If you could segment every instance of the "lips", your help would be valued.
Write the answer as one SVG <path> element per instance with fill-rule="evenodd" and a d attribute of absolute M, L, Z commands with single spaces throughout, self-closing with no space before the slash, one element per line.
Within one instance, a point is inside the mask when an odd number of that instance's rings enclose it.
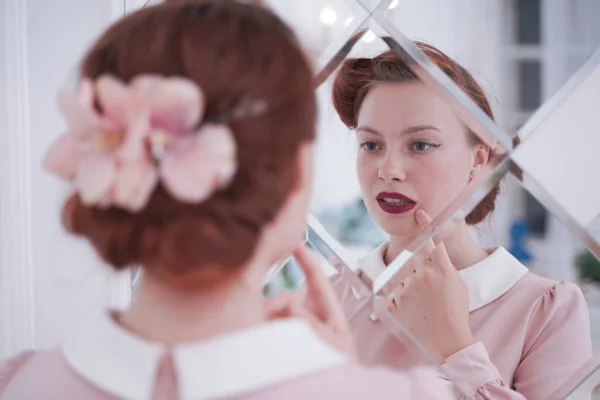
<path fill-rule="evenodd" d="M 400 193 L 394 192 L 382 192 L 377 195 L 376 199 L 381 209 L 386 212 L 392 214 L 401 214 L 406 213 L 410 211 L 416 206 L 416 202 L 410 198 Z"/>

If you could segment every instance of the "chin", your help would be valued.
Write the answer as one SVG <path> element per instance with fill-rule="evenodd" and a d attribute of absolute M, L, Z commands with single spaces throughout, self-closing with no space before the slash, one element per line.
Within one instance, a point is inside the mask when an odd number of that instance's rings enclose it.
<path fill-rule="evenodd" d="M 379 227 L 391 236 L 416 236 L 420 231 L 414 219 L 413 213 L 400 216 L 391 216 L 380 212 L 373 217 Z"/>

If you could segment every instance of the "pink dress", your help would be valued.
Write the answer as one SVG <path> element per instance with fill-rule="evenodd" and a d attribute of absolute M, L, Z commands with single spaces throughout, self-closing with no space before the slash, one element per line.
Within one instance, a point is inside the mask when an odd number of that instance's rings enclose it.
<path fill-rule="evenodd" d="M 225 334 L 208 341 L 182 344 L 170 349 L 142 339 L 121 328 L 107 312 L 93 318 L 61 348 L 48 351 L 24 353 L 0 365 L 0 400 L 54 399 L 59 400 L 77 399 L 96 400 L 121 399 L 143 400 L 204 399 L 288 400 L 303 399 L 358 399 L 394 397 L 400 399 L 448 400 L 452 398 L 449 386 L 436 372 L 428 369 L 417 369 L 405 374 L 381 368 L 368 368 L 350 364 L 346 357 L 321 340 L 305 322 L 294 319 L 272 322 L 246 330 Z"/>
<path fill-rule="evenodd" d="M 512 399 L 547 400 L 592 356 L 591 337 L 587 306 L 581 290 L 573 283 L 559 283 L 533 274 L 505 249 L 499 247 L 484 260 L 459 272 L 469 289 L 470 301 L 470 323 L 473 334 L 479 342 L 452 355 L 441 368 L 448 379 L 460 383 L 466 395 L 454 388 L 456 399 L 483 399 L 506 400 Z M 368 365 L 386 365 L 401 370 L 428 363 L 408 338 L 392 336 L 383 323 L 386 316 L 370 305 L 350 321 L 361 360 Z M 385 244 L 360 261 L 359 266 L 371 279 L 379 274 L 385 267 L 383 260 Z M 356 307 L 357 301 L 343 277 L 348 271 L 333 277 L 333 283 L 341 298 L 343 307 L 349 312 Z"/>

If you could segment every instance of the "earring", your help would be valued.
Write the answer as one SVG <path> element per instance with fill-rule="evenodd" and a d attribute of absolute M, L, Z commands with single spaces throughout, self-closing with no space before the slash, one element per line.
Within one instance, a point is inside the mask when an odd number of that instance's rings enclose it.
<path fill-rule="evenodd" d="M 473 180 L 475 175 L 475 171 L 473 169 L 470 173 L 470 177 L 469 182 Z"/>

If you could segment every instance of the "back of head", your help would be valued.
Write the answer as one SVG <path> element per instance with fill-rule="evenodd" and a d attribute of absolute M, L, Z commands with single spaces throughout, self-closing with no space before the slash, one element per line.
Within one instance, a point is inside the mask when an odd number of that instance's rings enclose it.
<path fill-rule="evenodd" d="M 174 0 L 140 10 L 118 21 L 103 34 L 87 53 L 81 65 L 81 78 L 95 79 L 108 73 L 126 83 L 142 74 L 183 77 L 195 82 L 203 92 L 205 103 L 204 120 L 226 120 L 233 134 L 237 149 L 237 171 L 230 184 L 201 203 L 193 204 L 176 200 L 159 181 L 145 208 L 136 213 L 117 207 L 102 208 L 85 205 L 76 193 L 66 201 L 63 213 L 64 224 L 72 232 L 88 239 L 103 259 L 118 269 L 139 264 L 180 278 L 209 266 L 220 266 L 206 274 L 215 277 L 228 273 L 249 260 L 266 225 L 273 220 L 294 187 L 298 175 L 296 159 L 299 147 L 304 142 L 313 141 L 315 133 L 316 103 L 311 83 L 312 75 L 311 67 L 292 31 L 273 13 L 259 5 L 228 0 Z M 263 112 L 241 118 L 229 118 L 235 109 L 245 101 L 259 101 L 267 105 Z"/>

